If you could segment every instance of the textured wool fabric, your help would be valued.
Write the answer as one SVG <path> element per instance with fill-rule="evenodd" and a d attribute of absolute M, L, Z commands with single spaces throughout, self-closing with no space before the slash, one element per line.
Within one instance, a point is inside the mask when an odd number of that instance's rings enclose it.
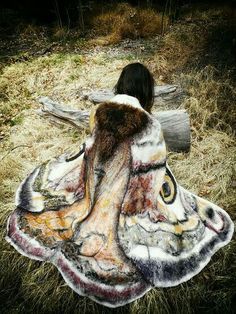
<path fill-rule="evenodd" d="M 233 233 L 233 224 L 228 214 L 218 206 L 191 193 L 179 185 L 167 164 L 165 143 L 159 122 L 143 109 L 136 98 L 125 95 L 117 95 L 110 102 L 99 105 L 90 118 L 91 135 L 75 156 L 62 155 L 39 166 L 21 183 L 16 196 L 16 208 L 10 216 L 8 221 L 7 240 L 22 254 L 34 259 L 52 262 L 58 269 L 69 286 L 80 295 L 84 295 L 106 306 L 115 307 L 124 305 L 142 296 L 153 287 L 169 287 L 177 285 L 188 280 L 200 272 L 217 250 L 229 242 Z"/>

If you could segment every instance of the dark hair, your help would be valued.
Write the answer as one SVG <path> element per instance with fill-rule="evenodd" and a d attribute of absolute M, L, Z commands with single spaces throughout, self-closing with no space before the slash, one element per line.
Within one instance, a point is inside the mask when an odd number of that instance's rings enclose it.
<path fill-rule="evenodd" d="M 117 83 L 114 88 L 115 94 L 126 94 L 137 98 L 142 106 L 146 111 L 150 112 L 153 104 L 154 98 L 154 80 L 152 75 L 146 67 L 140 63 L 132 63 L 123 68 L 122 72 L 119 78 Z"/>

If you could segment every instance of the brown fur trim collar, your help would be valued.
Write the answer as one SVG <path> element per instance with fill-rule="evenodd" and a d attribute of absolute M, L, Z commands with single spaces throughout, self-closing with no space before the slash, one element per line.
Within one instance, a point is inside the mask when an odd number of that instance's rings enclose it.
<path fill-rule="evenodd" d="M 142 131 L 147 125 L 149 121 L 148 115 L 145 111 L 128 105 L 120 104 L 110 102 L 101 104 L 96 111 L 95 118 L 97 126 L 97 139 L 96 139 L 99 143 L 99 159 L 103 161 L 107 160 L 111 156 L 114 151 L 116 146 L 121 142 L 133 135 Z"/>

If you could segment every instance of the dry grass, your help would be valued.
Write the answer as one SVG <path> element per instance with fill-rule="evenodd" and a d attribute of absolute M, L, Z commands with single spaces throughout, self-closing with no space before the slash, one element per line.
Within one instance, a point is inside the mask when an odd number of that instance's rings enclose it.
<path fill-rule="evenodd" d="M 60 82 L 65 84 L 69 80 L 71 75 L 76 75 L 79 71 L 80 64 L 82 63 L 82 59 L 80 55 L 73 55 L 55 54 L 51 56 L 40 57 L 36 59 L 25 62 L 18 62 L 4 68 L 0 80 L 0 88 L 1 92 L 0 97 L 0 126 L 5 129 L 8 126 L 14 125 L 18 121 L 13 120 L 22 112 L 22 109 L 26 109 L 31 107 L 32 103 L 38 95 L 46 94 L 54 88 Z"/>
<path fill-rule="evenodd" d="M 191 151 L 188 155 L 180 154 L 172 154 L 169 158 L 169 162 L 180 184 L 185 186 L 186 188 L 199 195 L 207 198 L 215 202 L 224 207 L 231 198 L 231 193 L 229 193 L 233 187 L 233 183 L 235 179 L 236 150 L 234 138 L 222 132 L 212 129 L 207 131 L 205 130 L 200 141 L 199 137 L 193 137 Z M 231 206 L 231 211 L 235 210 L 233 209 L 234 202 Z M 233 216 L 236 213 L 232 212 Z M 186 178 L 186 172 L 188 175 Z"/>
<path fill-rule="evenodd" d="M 80 297 L 67 287 L 55 267 L 47 263 L 36 262 L 22 256 L 18 253 L 4 240 L 6 220 L 14 206 L 14 194 L 19 183 L 32 168 L 53 156 L 61 154 L 65 149 L 75 150 L 87 135 L 85 131 L 78 132 L 66 127 L 59 127 L 52 125 L 46 120 L 38 117 L 34 111 L 37 106 L 34 99 L 41 95 L 47 95 L 54 99 L 81 108 L 88 108 L 92 105 L 79 99 L 81 91 L 86 88 L 102 88 L 114 85 L 122 68 L 130 61 L 129 56 L 120 58 L 119 56 L 109 59 L 106 52 L 94 52 L 83 56 L 73 53 L 53 53 L 47 56 L 32 59 L 26 62 L 17 62 L 3 68 L 0 84 L 0 104 L 2 128 L 7 135 L 0 145 L 0 180 L 1 184 L 0 197 L 1 249 L 0 264 L 0 294 L 2 313 L 103 313 L 151 313 L 163 314 L 170 313 L 233 313 L 233 300 L 235 296 L 236 268 L 236 243 L 235 239 L 213 257 L 209 265 L 197 276 L 188 282 L 174 288 L 164 289 L 154 289 L 140 299 L 120 309 L 110 310 L 98 305 L 86 298 Z M 236 174 L 236 146 L 233 130 L 236 111 L 234 107 L 235 92 L 231 78 L 226 74 L 220 78 L 214 66 L 200 68 L 194 67 L 187 71 L 185 66 L 195 54 L 204 49 L 201 27 L 192 24 L 188 27 L 180 24 L 174 25 L 171 31 L 165 35 L 160 49 L 151 57 L 146 60 L 140 58 L 139 61 L 146 61 L 155 74 L 156 80 L 161 75 L 173 82 L 181 83 L 188 95 L 181 106 L 187 109 L 191 117 L 192 139 L 191 152 L 187 154 L 169 154 L 169 163 L 179 183 L 188 189 L 214 202 L 228 211 L 233 219 L 236 220 L 236 203 L 235 196 Z"/>
<path fill-rule="evenodd" d="M 161 47 L 154 56 L 151 61 L 153 68 L 153 72 L 158 76 L 162 75 L 168 80 L 170 79 L 170 75 L 176 71 L 176 70 L 180 69 L 188 63 L 191 58 L 200 52 L 203 46 L 204 42 L 204 31 L 201 26 L 194 24 L 187 25 L 185 24 L 177 23 L 162 39 Z"/>
<path fill-rule="evenodd" d="M 163 32 L 167 27 L 169 22 L 166 16 L 162 17 L 162 14 L 157 12 L 154 10 L 149 8 L 147 9 L 139 9 L 133 7 L 127 3 L 120 4 L 114 5 L 104 12 L 98 14 L 92 17 L 91 26 L 96 35 L 100 36 L 104 36 L 103 39 L 104 43 L 110 44 L 112 43 L 116 43 L 123 39 L 128 38 L 134 39 L 137 38 L 145 38 L 159 34 Z"/>
<path fill-rule="evenodd" d="M 17 62 L 3 68 L 0 80 L 0 132 L 6 132 L 12 126 L 21 122 L 21 114 L 23 109 L 36 108 L 35 100 L 42 95 L 47 95 L 55 99 L 60 99 L 61 102 L 70 102 L 71 105 L 83 107 L 87 105 L 80 102 L 80 98 L 81 90 L 85 88 L 101 87 L 107 84 L 115 83 L 114 71 L 123 66 L 127 61 L 116 60 L 111 67 L 111 72 L 107 74 L 105 79 L 103 71 L 107 68 L 102 54 L 92 57 L 87 57 L 74 53 L 53 53 L 51 55 L 35 58 L 25 62 Z M 104 60 L 97 67 L 93 67 L 94 64 L 99 63 L 99 60 Z"/>
<path fill-rule="evenodd" d="M 203 66 L 212 65 L 220 71 L 223 69 L 225 75 L 233 68 L 235 63 L 234 52 L 235 23 L 236 9 L 229 6 L 215 5 L 211 8 L 203 9 L 197 5 L 187 9 L 182 12 L 182 19 L 174 24 L 161 40 L 160 47 L 156 52 L 153 59 L 150 60 L 153 68 L 153 72 L 158 76 L 163 76 L 166 80 L 170 80 L 173 73 L 179 73 L 185 70 L 188 72 L 196 67 L 198 71 Z M 208 6 L 208 4 L 202 4 L 203 7 Z M 217 74 L 222 78 L 222 73 Z"/>
<path fill-rule="evenodd" d="M 192 126 L 196 132 L 204 131 L 207 128 L 211 128 L 217 130 L 223 130 L 228 132 L 229 134 L 235 131 L 236 111 L 234 105 L 236 97 L 236 93 L 233 82 L 227 77 L 221 78 L 217 77 L 217 71 L 213 66 L 208 66 L 199 71 L 195 70 L 175 77 L 187 92 L 188 96 L 183 105 L 190 112 L 192 120 Z"/>

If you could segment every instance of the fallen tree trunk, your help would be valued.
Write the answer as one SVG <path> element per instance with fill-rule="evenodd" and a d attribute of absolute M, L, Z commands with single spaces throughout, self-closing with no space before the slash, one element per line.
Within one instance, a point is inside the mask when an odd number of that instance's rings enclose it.
<path fill-rule="evenodd" d="M 154 104 L 173 104 L 174 106 L 182 100 L 184 93 L 182 89 L 179 86 L 175 85 L 158 85 L 160 86 L 155 86 L 154 91 Z M 113 96 L 114 98 L 114 92 L 110 89 L 97 89 L 99 90 L 87 91 L 82 92 L 82 96 L 81 99 L 86 99 L 96 104 L 97 103 L 101 103 L 110 100 Z"/>
<path fill-rule="evenodd" d="M 189 116 L 185 110 L 170 110 L 166 111 L 154 112 L 153 115 L 158 119 L 161 124 L 165 140 L 167 144 L 169 150 L 177 152 L 188 152 L 190 149 L 190 129 Z M 68 123 L 78 128 L 89 128 L 89 111 L 73 109 L 65 105 L 59 104 L 54 102 L 47 97 L 41 97 L 38 101 L 42 104 L 42 108 L 37 112 L 41 115 L 49 118 L 57 122 Z"/>

